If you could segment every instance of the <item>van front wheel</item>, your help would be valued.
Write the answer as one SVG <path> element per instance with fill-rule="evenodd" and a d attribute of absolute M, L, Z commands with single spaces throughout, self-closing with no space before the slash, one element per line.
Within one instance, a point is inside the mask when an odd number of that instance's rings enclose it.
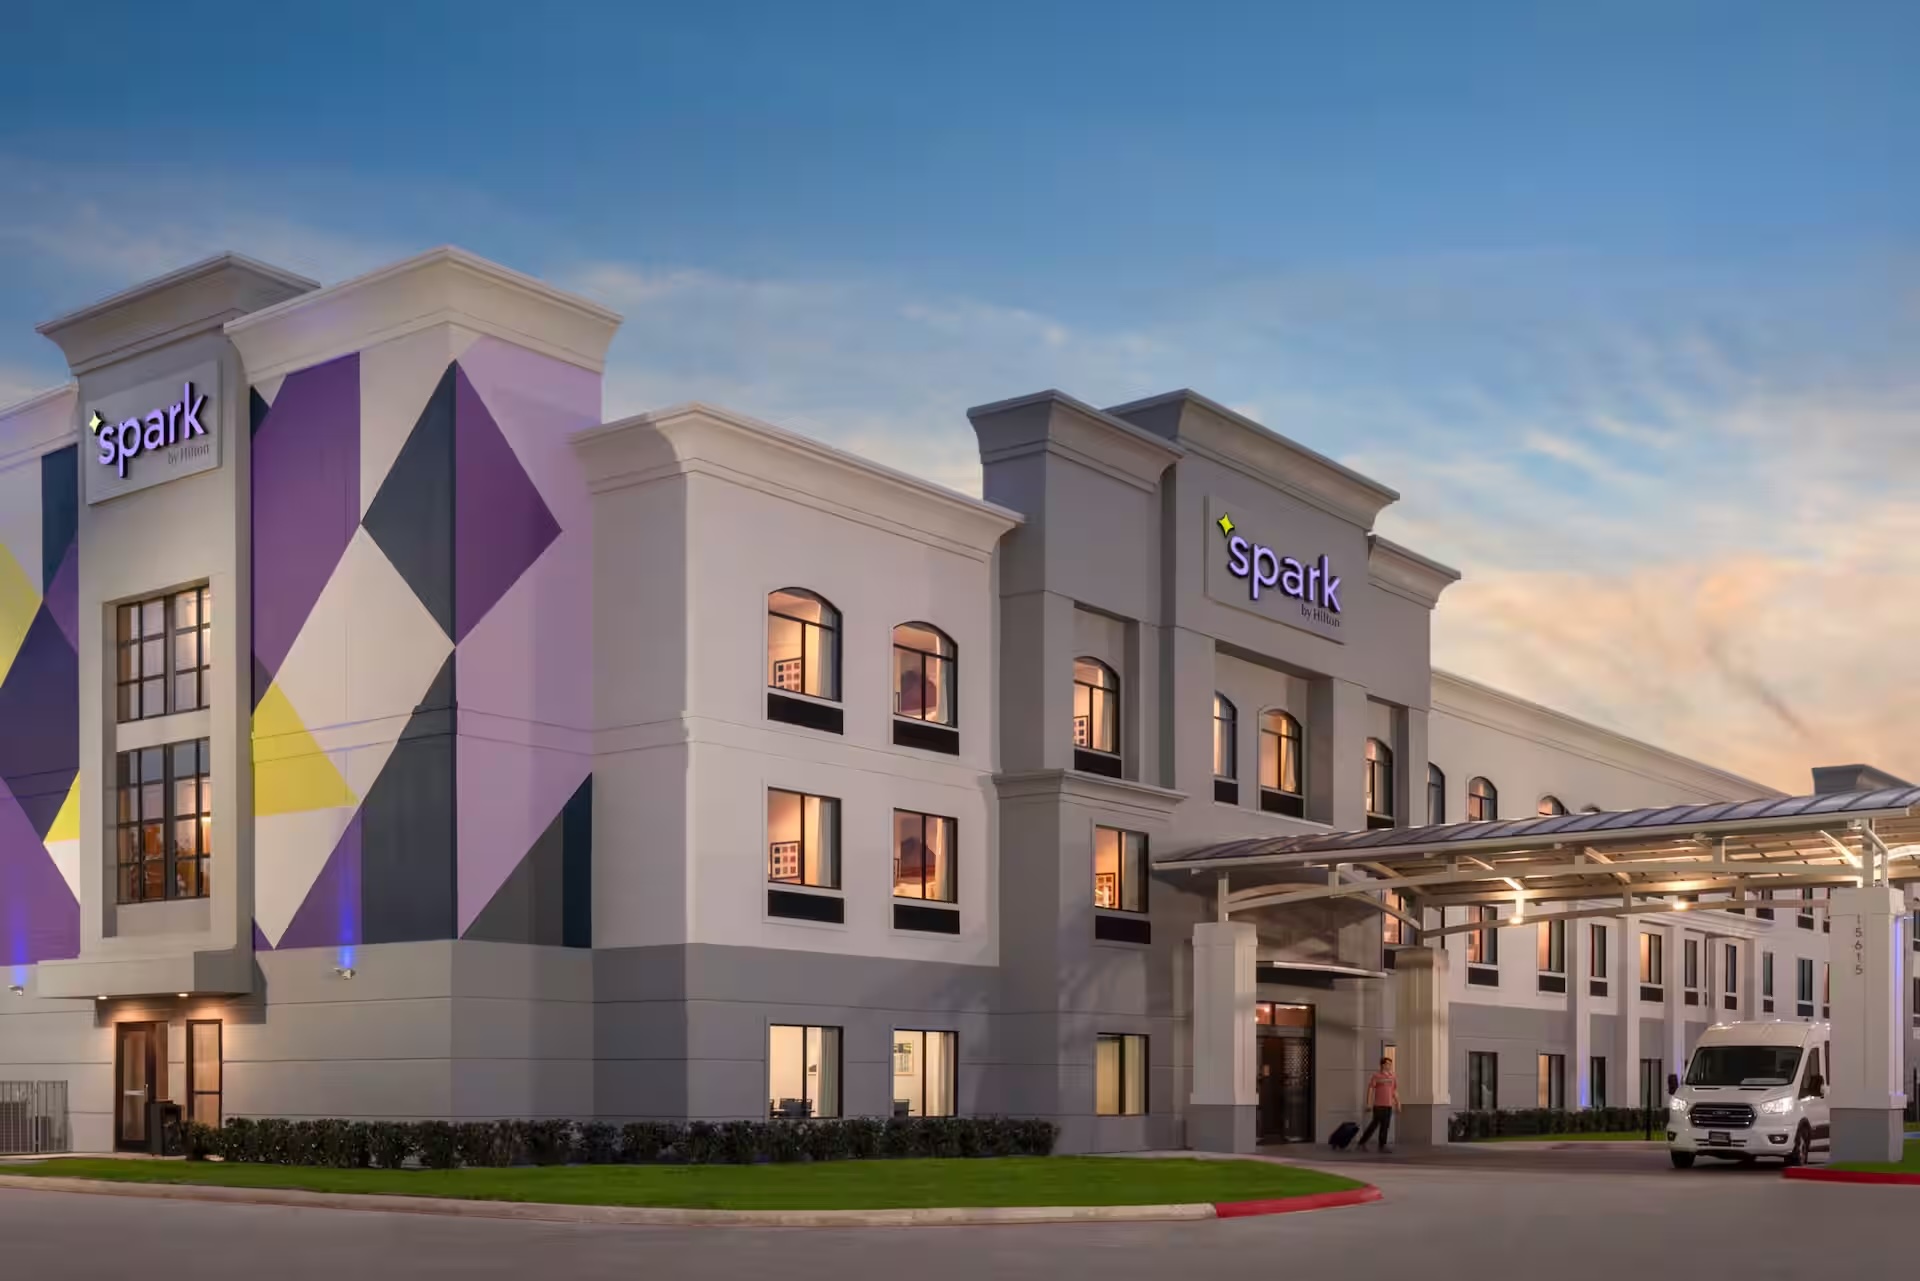
<path fill-rule="evenodd" d="M 1803 1124 L 1796 1133 L 1792 1146 L 1784 1161 L 1785 1166 L 1789 1168 L 1806 1165 L 1810 1154 L 1810 1130 Z"/>
<path fill-rule="evenodd" d="M 1691 1169 L 1695 1163 L 1695 1153 L 1675 1150 L 1670 1152 L 1670 1159 L 1675 1169 Z"/>

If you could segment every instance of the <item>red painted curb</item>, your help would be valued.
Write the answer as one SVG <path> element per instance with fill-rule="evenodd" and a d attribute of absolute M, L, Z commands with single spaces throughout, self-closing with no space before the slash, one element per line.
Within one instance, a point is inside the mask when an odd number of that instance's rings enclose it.
<path fill-rule="evenodd" d="M 1215 1217 L 1222 1219 L 1271 1215 L 1356 1205 L 1377 1201 L 1383 1197 L 1381 1191 L 1371 1184 L 1354 1189 L 1284 1198 L 1222 1203 L 1214 1203 Z"/>
<path fill-rule="evenodd" d="M 1784 1171 L 1784 1177 L 1790 1179 L 1823 1182 L 1865 1184 L 1920 1186 L 1920 1174 L 1819 1169 L 1797 1167 Z"/>

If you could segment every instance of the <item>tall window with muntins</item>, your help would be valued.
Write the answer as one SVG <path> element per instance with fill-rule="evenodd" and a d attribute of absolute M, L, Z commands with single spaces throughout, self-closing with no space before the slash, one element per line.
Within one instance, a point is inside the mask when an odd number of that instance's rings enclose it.
<path fill-rule="evenodd" d="M 117 607 L 116 629 L 117 720 L 123 723 L 209 707 L 210 692 L 210 592 L 202 586 Z"/>
<path fill-rule="evenodd" d="M 839 800 L 778 789 L 767 789 L 768 881 L 775 883 L 830 889 L 840 889 Z"/>
<path fill-rule="evenodd" d="M 1542 1053 L 1537 1056 L 1537 1106 L 1543 1109 L 1562 1110 L 1566 1107 L 1565 1088 L 1565 1055 Z"/>
<path fill-rule="evenodd" d="M 1498 1109 L 1498 1057 L 1496 1053 L 1469 1051 L 1467 1057 L 1467 1088 L 1469 1109 L 1479 1111 L 1494 1111 Z"/>
<path fill-rule="evenodd" d="M 894 674 L 894 715 L 950 727 L 957 724 L 956 689 L 956 653 L 954 643 L 944 632 L 928 623 L 917 622 L 898 625 L 893 630 Z"/>
<path fill-rule="evenodd" d="M 1683 946 L 1683 990 L 1687 1004 L 1698 1004 L 1700 983 L 1700 960 L 1699 941 L 1692 938 L 1686 938 L 1682 940 Z"/>
<path fill-rule="evenodd" d="M 205 898 L 210 894 L 211 822 L 210 740 L 200 739 L 117 754 L 117 902 L 124 905 L 171 899 Z"/>
<path fill-rule="evenodd" d="M 1664 939 L 1662 935 L 1643 932 L 1639 938 L 1641 996 L 1643 1000 L 1659 1000 L 1663 998 L 1664 976 Z"/>
<path fill-rule="evenodd" d="M 775 1119 L 835 1118 L 841 1115 L 841 1027 L 772 1024 L 769 1028 L 768 1049 L 768 1078 L 769 1116 Z"/>
<path fill-rule="evenodd" d="M 1390 913 L 1384 914 L 1383 943 L 1388 946 L 1414 945 L 1417 941 L 1418 931 L 1400 917 Z M 1413 909 L 1411 897 L 1405 891 L 1387 891 L 1386 902 L 1402 913 L 1412 915 Z"/>
<path fill-rule="evenodd" d="M 1096 659 L 1082 656 L 1074 660 L 1074 704 L 1073 741 L 1077 749 L 1114 756 L 1119 754 L 1119 727 L 1118 678 L 1113 669 Z"/>
<path fill-rule="evenodd" d="M 1378 738 L 1369 738 L 1365 745 L 1364 803 L 1369 828 L 1382 828 L 1394 826 L 1395 800 L 1393 790 L 1393 757 L 1391 749 Z"/>
<path fill-rule="evenodd" d="M 1147 1061 L 1148 1037 L 1136 1034 L 1099 1034 L 1096 1040 L 1096 1116 L 1143 1116 L 1147 1111 Z"/>
<path fill-rule="evenodd" d="M 1608 1105 L 1607 1074 L 1606 1066 L 1608 1062 L 1604 1056 L 1594 1056 L 1590 1058 L 1589 1099 L 1585 1106 L 1604 1110 Z"/>
<path fill-rule="evenodd" d="M 1147 838 L 1145 834 L 1106 827 L 1096 827 L 1094 831 L 1094 903 L 1097 908 L 1136 913 L 1147 912 Z"/>
<path fill-rule="evenodd" d="M 1542 816 L 1565 816 L 1568 812 L 1566 806 L 1556 797 L 1552 795 L 1546 795 L 1541 798 L 1537 806 L 1537 815 Z"/>
<path fill-rule="evenodd" d="M 1736 944 L 1728 943 L 1723 945 L 1723 1004 L 1725 1009 L 1735 1011 L 1738 1007 L 1738 949 Z"/>
<path fill-rule="evenodd" d="M 1438 824 L 1446 822 L 1445 786 L 1446 782 L 1444 772 L 1430 762 L 1427 769 L 1427 823 Z"/>
<path fill-rule="evenodd" d="M 1608 955 L 1608 933 L 1606 924 L 1592 923 L 1589 927 L 1589 994 L 1596 996 L 1608 995 L 1607 982 L 1610 970 Z"/>
<path fill-rule="evenodd" d="M 1761 1007 L 1763 1013 L 1772 1013 L 1774 1006 L 1775 989 L 1774 978 L 1774 953 L 1770 951 L 1762 952 L 1761 963 Z"/>
<path fill-rule="evenodd" d="M 1237 779 L 1237 712 L 1233 703 L 1217 692 L 1213 698 L 1213 774 L 1216 780 L 1229 781 Z"/>
<path fill-rule="evenodd" d="M 1495 977 L 1494 971 L 1498 963 L 1498 948 L 1497 911 L 1495 907 L 1485 905 L 1466 909 L 1478 920 L 1483 923 L 1482 927 L 1467 933 L 1467 960 L 1470 967 L 1468 981 L 1484 983 Z M 1483 967 L 1483 976 L 1476 976 L 1472 967 Z"/>
<path fill-rule="evenodd" d="M 190 1020 L 188 1024 L 187 1067 L 188 1087 L 187 1120 L 218 1128 L 222 1123 L 223 1061 L 223 1026 L 220 1020 Z"/>
<path fill-rule="evenodd" d="M 1549 921 L 1538 924 L 1537 958 L 1539 972 L 1564 977 L 1566 971 L 1566 961 L 1567 921 Z"/>
<path fill-rule="evenodd" d="M 896 1030 L 893 1035 L 892 1066 L 892 1095 L 893 1115 L 897 1117 L 943 1117 L 957 1115 L 957 1034 L 951 1031 Z"/>
<path fill-rule="evenodd" d="M 1498 818 L 1498 791 L 1486 777 L 1475 777 L 1468 783 L 1466 820 L 1470 822 L 1493 821 Z"/>
<path fill-rule="evenodd" d="M 1299 721 L 1287 711 L 1275 709 L 1261 713 L 1259 726 L 1261 807 L 1263 811 L 1298 817 L 1304 816 L 1304 735 Z"/>
<path fill-rule="evenodd" d="M 956 821 L 952 818 L 896 809 L 893 813 L 894 833 L 894 897 L 949 903 L 957 902 L 956 851 Z"/>
<path fill-rule="evenodd" d="M 783 692 L 838 702 L 840 695 L 840 613 L 821 596 L 805 589 L 785 588 L 768 594 L 768 687 Z"/>

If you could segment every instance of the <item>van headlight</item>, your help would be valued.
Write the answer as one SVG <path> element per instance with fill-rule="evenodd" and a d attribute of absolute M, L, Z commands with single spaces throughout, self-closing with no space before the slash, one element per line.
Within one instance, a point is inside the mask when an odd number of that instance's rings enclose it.
<path fill-rule="evenodd" d="M 1759 1106 L 1759 1111 L 1764 1114 L 1773 1115 L 1786 1115 L 1792 1112 L 1794 1104 L 1794 1099 L 1790 1097 L 1783 1097 L 1762 1102 Z"/>
<path fill-rule="evenodd" d="M 1684 1100 L 1677 1096 L 1670 1099 L 1670 1109 L 1674 1112 L 1685 1112 L 1688 1105 Z"/>

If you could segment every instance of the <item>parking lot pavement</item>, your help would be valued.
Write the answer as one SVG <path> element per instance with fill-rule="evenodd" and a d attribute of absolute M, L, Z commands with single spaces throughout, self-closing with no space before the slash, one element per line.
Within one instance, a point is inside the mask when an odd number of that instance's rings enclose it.
<path fill-rule="evenodd" d="M 786 1230 L 597 1228 L 389 1214 L 134 1200 L 120 1197 L 0 1190 L 0 1233 L 7 1276 L 46 1279 L 141 1276 L 142 1281 L 257 1281 L 264 1268 L 278 1281 L 315 1279 L 493 1277 L 585 1278 L 778 1276 L 783 1281 L 845 1281 L 905 1273 L 920 1281 L 1098 1276 L 1099 1281 L 1268 1275 L 1277 1267 L 1302 1276 L 1513 1278 L 1615 1281 L 1649 1269 L 1752 1280 L 1823 1275 L 1839 1267 L 1907 1266 L 1903 1227 L 1920 1203 L 1917 1189 L 1789 1183 L 1772 1170 L 1718 1166 L 1686 1172 L 1532 1158 L 1524 1171 L 1486 1164 L 1377 1161 L 1365 1172 L 1387 1195 L 1374 1205 L 1268 1218 L 1190 1223 L 948 1229 Z"/>

